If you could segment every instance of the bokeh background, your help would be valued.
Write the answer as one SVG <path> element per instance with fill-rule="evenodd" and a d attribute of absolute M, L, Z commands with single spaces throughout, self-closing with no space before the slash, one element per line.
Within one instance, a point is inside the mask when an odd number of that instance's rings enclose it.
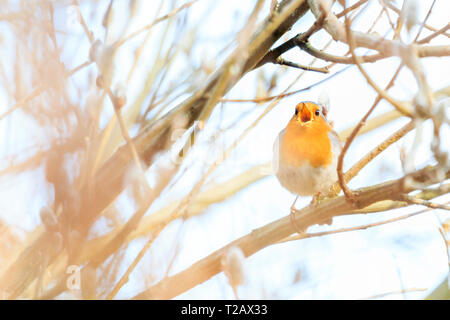
<path fill-rule="evenodd" d="M 51 232 L 42 219 L 44 209 L 56 216 L 61 214 L 55 203 L 59 187 L 49 180 L 49 167 L 55 166 L 66 172 L 65 186 L 76 194 L 83 192 L 95 173 L 120 146 L 126 146 L 111 100 L 98 83 L 103 80 L 115 95 L 127 96 L 121 112 L 130 136 L 134 137 L 196 93 L 243 43 L 248 41 L 271 11 L 272 1 L 192 1 L 172 0 L 24 1 L 2 0 L 0 8 L 0 274 L 12 273 L 24 249 L 40 250 L 32 245 L 42 232 Z M 355 65 L 333 65 L 327 75 L 269 63 L 245 74 L 214 107 L 209 117 L 184 131 L 183 113 L 179 114 L 180 130 L 173 130 L 168 148 L 157 154 L 144 174 L 132 160 L 123 183 L 123 190 L 90 227 L 85 239 L 91 241 L 119 229 L 140 209 L 144 208 L 145 214 L 132 236 L 126 238 L 113 254 L 90 273 L 94 288 L 66 289 L 55 297 L 61 299 L 106 298 L 139 254 L 144 254 L 114 298 L 130 298 L 168 276 L 177 274 L 216 250 L 262 226 L 287 215 L 295 196 L 282 188 L 271 169 L 273 141 L 292 116 L 296 103 L 306 100 L 315 101 L 322 95 L 328 96 L 331 108 L 328 116 L 339 133 L 351 128 L 363 117 L 377 96 Z M 184 299 L 233 299 L 238 298 L 257 299 L 421 299 L 428 296 L 449 274 L 448 227 L 450 214 L 444 209 L 434 209 L 410 218 L 372 228 L 274 244 L 245 259 L 236 258 L 245 281 L 234 289 L 223 272 L 176 297 Z M 348 184 L 350 188 L 360 188 L 399 178 L 405 174 L 405 161 L 416 170 L 436 162 L 431 146 L 433 139 L 433 122 L 427 120 L 420 123 L 421 130 L 414 130 L 377 157 Z M 379 0 L 364 1 L 352 14 L 356 17 L 351 28 L 392 39 L 399 14 Z M 400 41 L 411 44 L 419 30 L 423 39 L 434 32 L 419 26 L 433 6 L 426 23 L 437 30 L 447 25 L 450 19 L 450 3 L 445 0 L 414 1 L 418 24 L 401 28 Z M 37 299 L 50 290 L 70 260 L 65 244 L 60 245 L 61 257 L 54 263 L 20 266 L 37 270 L 38 276 L 17 297 Z M 399 116 L 356 138 L 345 157 L 344 170 L 349 168 L 372 148 L 408 122 L 408 118 Z M 422 210 L 423 206 L 411 206 L 368 215 L 351 215 L 334 218 L 332 225 L 312 225 L 307 232 L 325 231 L 374 223 Z M 449 57 L 429 57 L 421 59 L 431 91 L 436 91 L 449 86 L 450 62 Z M 384 88 L 402 60 L 395 56 L 363 65 L 374 81 Z M 419 92 L 414 75 L 408 68 L 403 68 L 389 94 L 402 101 L 413 101 Z M 180 200 L 188 201 L 181 217 L 167 218 L 158 232 L 145 224 L 145 219 L 162 211 L 181 210 L 172 204 Z M 274 46 L 308 29 L 316 19 L 309 10 Z M 308 66 L 314 58 L 296 47 L 282 55 L 286 59 Z M 332 37 L 321 29 L 309 39 L 316 48 L 323 48 Z M 178 161 L 176 155 L 194 129 L 196 133 L 194 146 Z M 325 51 L 342 56 L 348 53 L 348 45 L 333 41 Z M 448 122 L 440 127 L 442 151 L 450 151 Z M 392 112 L 393 106 L 382 100 L 369 119 Z M 259 99 L 316 85 L 273 102 Z M 450 45 L 448 31 L 432 39 L 431 45 Z M 166 178 L 164 189 L 151 195 L 154 199 L 147 210 L 144 199 Z M 344 7 L 337 1 L 332 3 L 331 12 L 340 13 Z M 297 201 L 296 208 L 307 206 L 312 199 L 305 197 Z M 446 194 L 433 200 L 441 204 L 450 201 Z M 385 1 L 401 10 L 404 1 Z M 313 66 L 329 66 L 328 62 L 317 60 Z M 441 104 L 448 117 L 448 99 Z M 357 54 L 371 53 L 369 49 L 359 48 Z M 121 45 L 113 53 L 111 47 L 121 41 Z M 214 170 L 205 176 L 211 166 L 216 164 Z M 92 33 L 90 40 L 83 25 Z M 250 20 L 256 7 L 255 21 Z M 348 7 L 358 1 L 347 1 Z M 75 73 L 67 74 L 81 65 Z"/>

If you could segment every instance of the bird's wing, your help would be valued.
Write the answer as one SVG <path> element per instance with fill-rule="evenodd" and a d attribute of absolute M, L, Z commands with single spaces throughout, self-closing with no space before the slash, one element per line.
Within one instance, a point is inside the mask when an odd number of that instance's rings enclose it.
<path fill-rule="evenodd" d="M 274 142 L 273 148 L 273 152 L 272 165 L 275 173 L 277 170 L 279 163 L 279 150 L 281 141 L 285 133 L 285 129 L 278 134 L 278 135 Z"/>

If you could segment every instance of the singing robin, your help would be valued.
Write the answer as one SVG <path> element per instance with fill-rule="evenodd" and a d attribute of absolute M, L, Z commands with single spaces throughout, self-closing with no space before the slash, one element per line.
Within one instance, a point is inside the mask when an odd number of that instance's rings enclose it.
<path fill-rule="evenodd" d="M 313 196 L 313 203 L 315 203 L 320 194 L 327 194 L 331 186 L 337 179 L 337 172 L 336 170 L 338 158 L 342 148 L 339 137 L 330 124 L 327 119 L 328 107 L 323 104 L 306 101 L 298 104 L 295 108 L 294 114 L 284 130 L 281 131 L 276 140 L 274 146 L 273 166 L 277 177 L 282 186 L 291 192 L 297 195 L 296 199 L 300 196 Z M 295 200 L 291 207 L 291 213 L 295 212 Z"/>

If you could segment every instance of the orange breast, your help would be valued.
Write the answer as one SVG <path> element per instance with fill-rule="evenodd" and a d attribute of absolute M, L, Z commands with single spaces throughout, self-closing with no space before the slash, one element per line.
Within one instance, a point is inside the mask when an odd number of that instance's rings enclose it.
<path fill-rule="evenodd" d="M 328 134 L 331 130 L 330 126 L 322 118 L 318 118 L 314 121 L 306 126 L 302 126 L 293 118 L 289 123 L 287 127 L 280 146 L 280 154 L 281 160 L 290 165 L 297 166 L 307 163 L 314 167 L 326 166 L 332 163 L 332 149 L 330 140 Z"/>

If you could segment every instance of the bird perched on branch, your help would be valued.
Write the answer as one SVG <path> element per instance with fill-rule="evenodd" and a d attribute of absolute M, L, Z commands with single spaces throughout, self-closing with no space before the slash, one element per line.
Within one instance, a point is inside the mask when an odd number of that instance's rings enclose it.
<path fill-rule="evenodd" d="M 331 186 L 337 179 L 337 174 L 336 170 L 338 158 L 342 148 L 339 137 L 330 124 L 327 119 L 328 108 L 327 103 L 300 102 L 295 108 L 294 114 L 284 130 L 281 131 L 276 140 L 274 146 L 274 151 L 273 166 L 277 177 L 282 186 L 297 196 L 291 207 L 291 219 L 295 209 L 295 202 L 299 196 L 313 196 L 312 203 L 316 203 L 320 194 L 327 194 Z"/>

